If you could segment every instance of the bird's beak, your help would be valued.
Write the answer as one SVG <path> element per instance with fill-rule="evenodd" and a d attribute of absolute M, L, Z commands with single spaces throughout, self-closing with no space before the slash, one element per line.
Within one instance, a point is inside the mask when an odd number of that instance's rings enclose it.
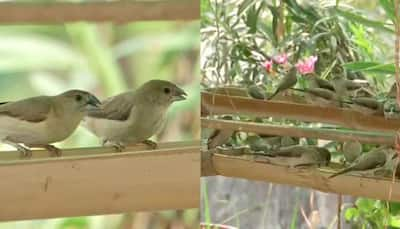
<path fill-rule="evenodd" d="M 185 91 L 180 88 L 177 88 L 177 91 L 176 89 L 175 93 L 172 98 L 173 102 L 178 101 L 180 101 L 185 100 L 187 95 Z"/>
<path fill-rule="evenodd" d="M 88 100 L 87 105 L 89 105 L 89 107 L 99 108 L 101 104 L 101 103 L 98 98 L 92 95 L 90 95 Z"/>

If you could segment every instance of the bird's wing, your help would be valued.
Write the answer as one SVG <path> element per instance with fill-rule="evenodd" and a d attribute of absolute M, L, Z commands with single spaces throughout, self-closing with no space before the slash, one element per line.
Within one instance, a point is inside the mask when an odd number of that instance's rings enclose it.
<path fill-rule="evenodd" d="M 35 97 L 22 100 L 15 102 L 8 102 L 0 103 L 0 116 L 5 116 L 12 117 L 31 122 L 39 122 L 44 121 L 47 117 L 50 111 L 52 106 L 52 102 L 50 97 L 44 96 Z"/>
<path fill-rule="evenodd" d="M 101 106 L 100 109 L 93 110 L 89 111 L 88 116 L 90 117 L 106 119 L 122 121 L 126 120 L 129 118 L 131 111 L 135 104 L 135 97 L 133 93 L 131 92 L 126 92 L 109 98 L 103 101 Z"/>

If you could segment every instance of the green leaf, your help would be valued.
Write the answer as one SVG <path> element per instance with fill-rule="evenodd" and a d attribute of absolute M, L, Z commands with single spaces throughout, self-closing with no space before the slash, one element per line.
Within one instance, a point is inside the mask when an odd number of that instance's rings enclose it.
<path fill-rule="evenodd" d="M 390 216 L 389 222 L 389 226 L 393 227 L 400 228 L 400 218 L 397 216 Z"/>
<path fill-rule="evenodd" d="M 349 20 L 350 21 L 357 22 L 366 26 L 390 33 L 394 33 L 395 31 L 391 28 L 386 27 L 386 26 L 383 22 L 372 20 L 358 14 L 352 12 L 339 9 L 335 9 L 336 13 L 341 16 Z"/>
<path fill-rule="evenodd" d="M 400 213 L 400 203 L 396 202 L 390 202 L 389 205 L 390 213 L 394 215 L 399 215 Z"/>
<path fill-rule="evenodd" d="M 392 0 L 379 0 L 379 2 L 382 7 L 385 11 L 387 15 L 392 21 L 394 24 L 396 20 L 396 18 L 395 20 L 394 3 Z"/>
<path fill-rule="evenodd" d="M 239 17 L 245 12 L 258 1 L 250 0 L 246 0 L 244 1 L 239 5 L 237 15 Z"/>
<path fill-rule="evenodd" d="M 371 213 L 371 212 L 374 208 L 375 200 L 368 199 L 364 198 L 358 198 L 356 201 L 356 205 L 359 210 L 364 212 Z"/>
<path fill-rule="evenodd" d="M 360 71 L 372 73 L 385 74 L 395 74 L 395 68 L 394 64 L 384 64 L 376 62 L 351 62 L 349 63 L 343 64 L 342 66 L 348 70 L 356 71 Z"/>
<path fill-rule="evenodd" d="M 66 218 L 61 224 L 58 228 L 61 229 L 75 228 L 76 229 L 85 229 L 89 228 L 89 223 L 87 218 L 83 217 L 76 217 L 72 218 Z"/>
<path fill-rule="evenodd" d="M 350 221 L 359 216 L 359 213 L 357 209 L 355 208 L 347 208 L 345 212 L 344 218 L 345 216 L 346 221 Z"/>

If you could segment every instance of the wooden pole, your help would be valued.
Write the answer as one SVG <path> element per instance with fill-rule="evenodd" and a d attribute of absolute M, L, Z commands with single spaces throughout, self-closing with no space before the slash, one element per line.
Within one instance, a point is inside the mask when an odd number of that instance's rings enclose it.
<path fill-rule="evenodd" d="M 303 127 L 270 125 L 270 124 L 250 122 L 222 120 L 206 118 L 201 118 L 201 123 L 202 127 L 216 129 L 250 132 L 261 134 L 272 135 L 296 137 L 302 137 L 340 141 L 358 141 L 362 143 L 369 143 L 378 144 L 393 145 L 394 141 L 395 135 L 389 133 L 373 132 L 368 132 L 349 130 L 326 129 L 320 128 L 315 128 Z"/>
<path fill-rule="evenodd" d="M 140 148 L 131 147 L 125 152 L 115 154 L 111 148 L 93 148 L 64 150 L 64 157 L 58 158 L 42 158 L 49 153 L 41 151 L 33 151 L 34 158 L 30 160 L 16 160 L 20 154 L 16 152 L 2 152 L 0 158 L 0 185 L 1 189 L 0 198 L 1 205 L 0 212 L 0 221 L 17 220 L 104 214 L 138 211 L 151 211 L 171 209 L 197 208 L 199 204 L 199 191 L 200 163 L 199 142 L 185 142 L 183 143 L 174 143 L 160 144 L 158 150 L 144 150 Z"/>
<path fill-rule="evenodd" d="M 215 94 L 212 94 L 208 92 L 202 92 L 201 100 L 203 109 L 206 109 L 208 114 L 236 114 L 258 116 L 262 117 L 266 116 L 293 119 L 302 121 L 328 123 L 350 128 L 361 130 L 367 130 L 384 131 L 393 133 L 400 128 L 400 120 L 390 119 L 383 118 L 385 117 L 368 115 L 357 111 L 331 107 L 321 107 L 305 104 L 301 104 L 282 102 L 258 100 L 242 97 L 238 97 Z"/>
<path fill-rule="evenodd" d="M 315 189 L 325 192 L 337 193 L 346 195 L 361 196 L 375 199 L 388 200 L 388 193 L 391 183 L 391 178 L 382 178 L 378 179 L 367 177 L 363 177 L 352 175 L 341 175 L 331 179 L 326 178 L 333 173 L 330 173 L 311 168 L 307 169 L 292 168 L 264 163 L 238 157 L 215 154 L 212 157 L 213 168 L 218 175 L 230 177 L 241 178 L 252 180 L 264 181 L 282 184 L 292 185 Z M 393 185 L 392 201 L 400 201 L 400 184 L 397 179 Z"/>
<path fill-rule="evenodd" d="M 75 3 L 67 2 L 45 3 L 32 3 L 0 2 L 0 23 L 60 23 L 80 21 L 87 21 L 125 23 L 135 21 L 162 20 L 196 20 L 200 18 L 200 2 L 197 0 L 167 0 L 163 1 L 126 1 L 104 2 L 89 2 Z"/>

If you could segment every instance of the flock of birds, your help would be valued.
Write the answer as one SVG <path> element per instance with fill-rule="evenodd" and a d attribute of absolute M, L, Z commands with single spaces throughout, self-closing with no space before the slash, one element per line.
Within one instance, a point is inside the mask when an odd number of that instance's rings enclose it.
<path fill-rule="evenodd" d="M 67 139 L 81 123 L 91 132 L 101 139 L 104 145 L 111 145 L 119 151 L 122 151 L 126 144 L 132 144 L 143 143 L 155 148 L 157 143 L 147 140 L 159 131 L 163 125 L 167 110 L 173 102 L 185 100 L 186 93 L 181 88 L 170 82 L 162 80 L 152 80 L 147 82 L 134 91 L 128 91 L 106 99 L 102 102 L 95 96 L 88 92 L 80 90 L 70 90 L 55 96 L 38 96 L 17 101 L 0 103 L 0 141 L 15 147 L 23 156 L 28 157 L 32 156 L 31 148 L 45 148 L 55 156 L 61 156 L 61 150 L 50 144 Z"/>
<path fill-rule="evenodd" d="M 282 79 L 277 86 L 277 88 L 272 95 L 267 95 L 263 86 L 255 85 L 249 86 L 247 90 L 249 96 L 256 99 L 269 100 L 273 99 L 277 95 L 288 90 L 293 90 L 302 93 L 307 103 L 319 106 L 328 107 L 340 107 L 347 108 L 361 112 L 365 114 L 383 116 L 386 118 L 398 118 L 400 113 L 400 108 L 398 107 L 395 99 L 396 95 L 396 88 L 395 83 L 383 100 L 377 99 L 369 89 L 367 84 L 358 82 L 340 77 L 336 77 L 329 81 L 313 75 L 303 76 L 308 83 L 308 87 L 303 89 L 294 88 L 297 83 L 296 69 L 293 66 L 289 71 Z"/>
<path fill-rule="evenodd" d="M 329 167 L 332 161 L 333 155 L 326 147 L 322 147 L 315 145 L 310 145 L 300 144 L 300 139 L 286 136 L 275 136 L 248 134 L 239 146 L 231 140 L 234 138 L 241 138 L 241 134 L 235 131 L 215 130 L 208 139 L 208 149 L 215 149 L 218 153 L 234 155 L 237 156 L 250 155 L 254 157 L 261 157 L 269 163 L 283 165 L 291 167 Z M 363 152 L 363 148 L 361 143 L 357 141 L 351 141 L 338 144 L 338 151 L 342 152 L 344 157 L 341 161 L 346 167 L 329 176 L 330 179 L 341 174 L 355 171 L 379 176 L 391 176 L 395 158 L 397 155 L 393 149 L 387 146 L 382 146 L 371 149 L 367 152 Z M 396 171 L 396 176 L 400 176 L 400 171 Z"/>
<path fill-rule="evenodd" d="M 306 78 L 308 87 L 303 89 L 294 88 L 297 83 L 296 69 L 292 67 L 279 83 L 275 92 L 268 96 L 265 89 L 261 86 L 253 85 L 249 87 L 247 91 L 249 96 L 256 99 L 269 100 L 274 98 L 275 96 L 288 90 L 292 90 L 303 93 L 305 98 L 306 102 L 321 106 L 332 106 L 352 109 L 366 114 L 383 116 L 386 118 L 397 118 L 400 110 L 397 105 L 396 100 L 396 86 L 394 84 L 384 100 L 379 100 L 369 93 L 368 85 L 342 78 L 335 78 L 330 81 L 314 76 L 305 76 Z M 292 166 L 329 166 L 332 158 L 332 153 L 325 147 L 321 147 L 314 145 L 305 145 L 299 144 L 299 139 L 286 136 L 272 136 L 245 134 L 244 140 L 239 140 L 240 144 L 233 142 L 232 138 L 238 139 L 238 132 L 230 130 L 214 130 L 208 138 L 207 143 L 208 149 L 212 149 L 216 148 L 217 152 L 227 153 L 233 149 L 241 149 L 236 151 L 235 155 L 243 155 L 247 154 L 267 158 L 269 162 L 273 162 L 277 158 L 286 160 L 287 165 Z M 392 148 L 384 146 L 374 148 L 367 152 L 363 152 L 363 148 L 361 143 L 357 141 L 351 141 L 338 144 L 340 147 L 339 151 L 343 152 L 345 168 L 333 174 L 328 178 L 332 178 L 342 174 L 354 171 L 371 172 L 375 175 L 387 176 L 392 174 L 394 160 L 397 155 Z M 221 118 L 227 120 L 234 120 L 234 116 L 226 115 Z M 396 175 L 400 175 L 400 171 L 396 171 Z"/>

